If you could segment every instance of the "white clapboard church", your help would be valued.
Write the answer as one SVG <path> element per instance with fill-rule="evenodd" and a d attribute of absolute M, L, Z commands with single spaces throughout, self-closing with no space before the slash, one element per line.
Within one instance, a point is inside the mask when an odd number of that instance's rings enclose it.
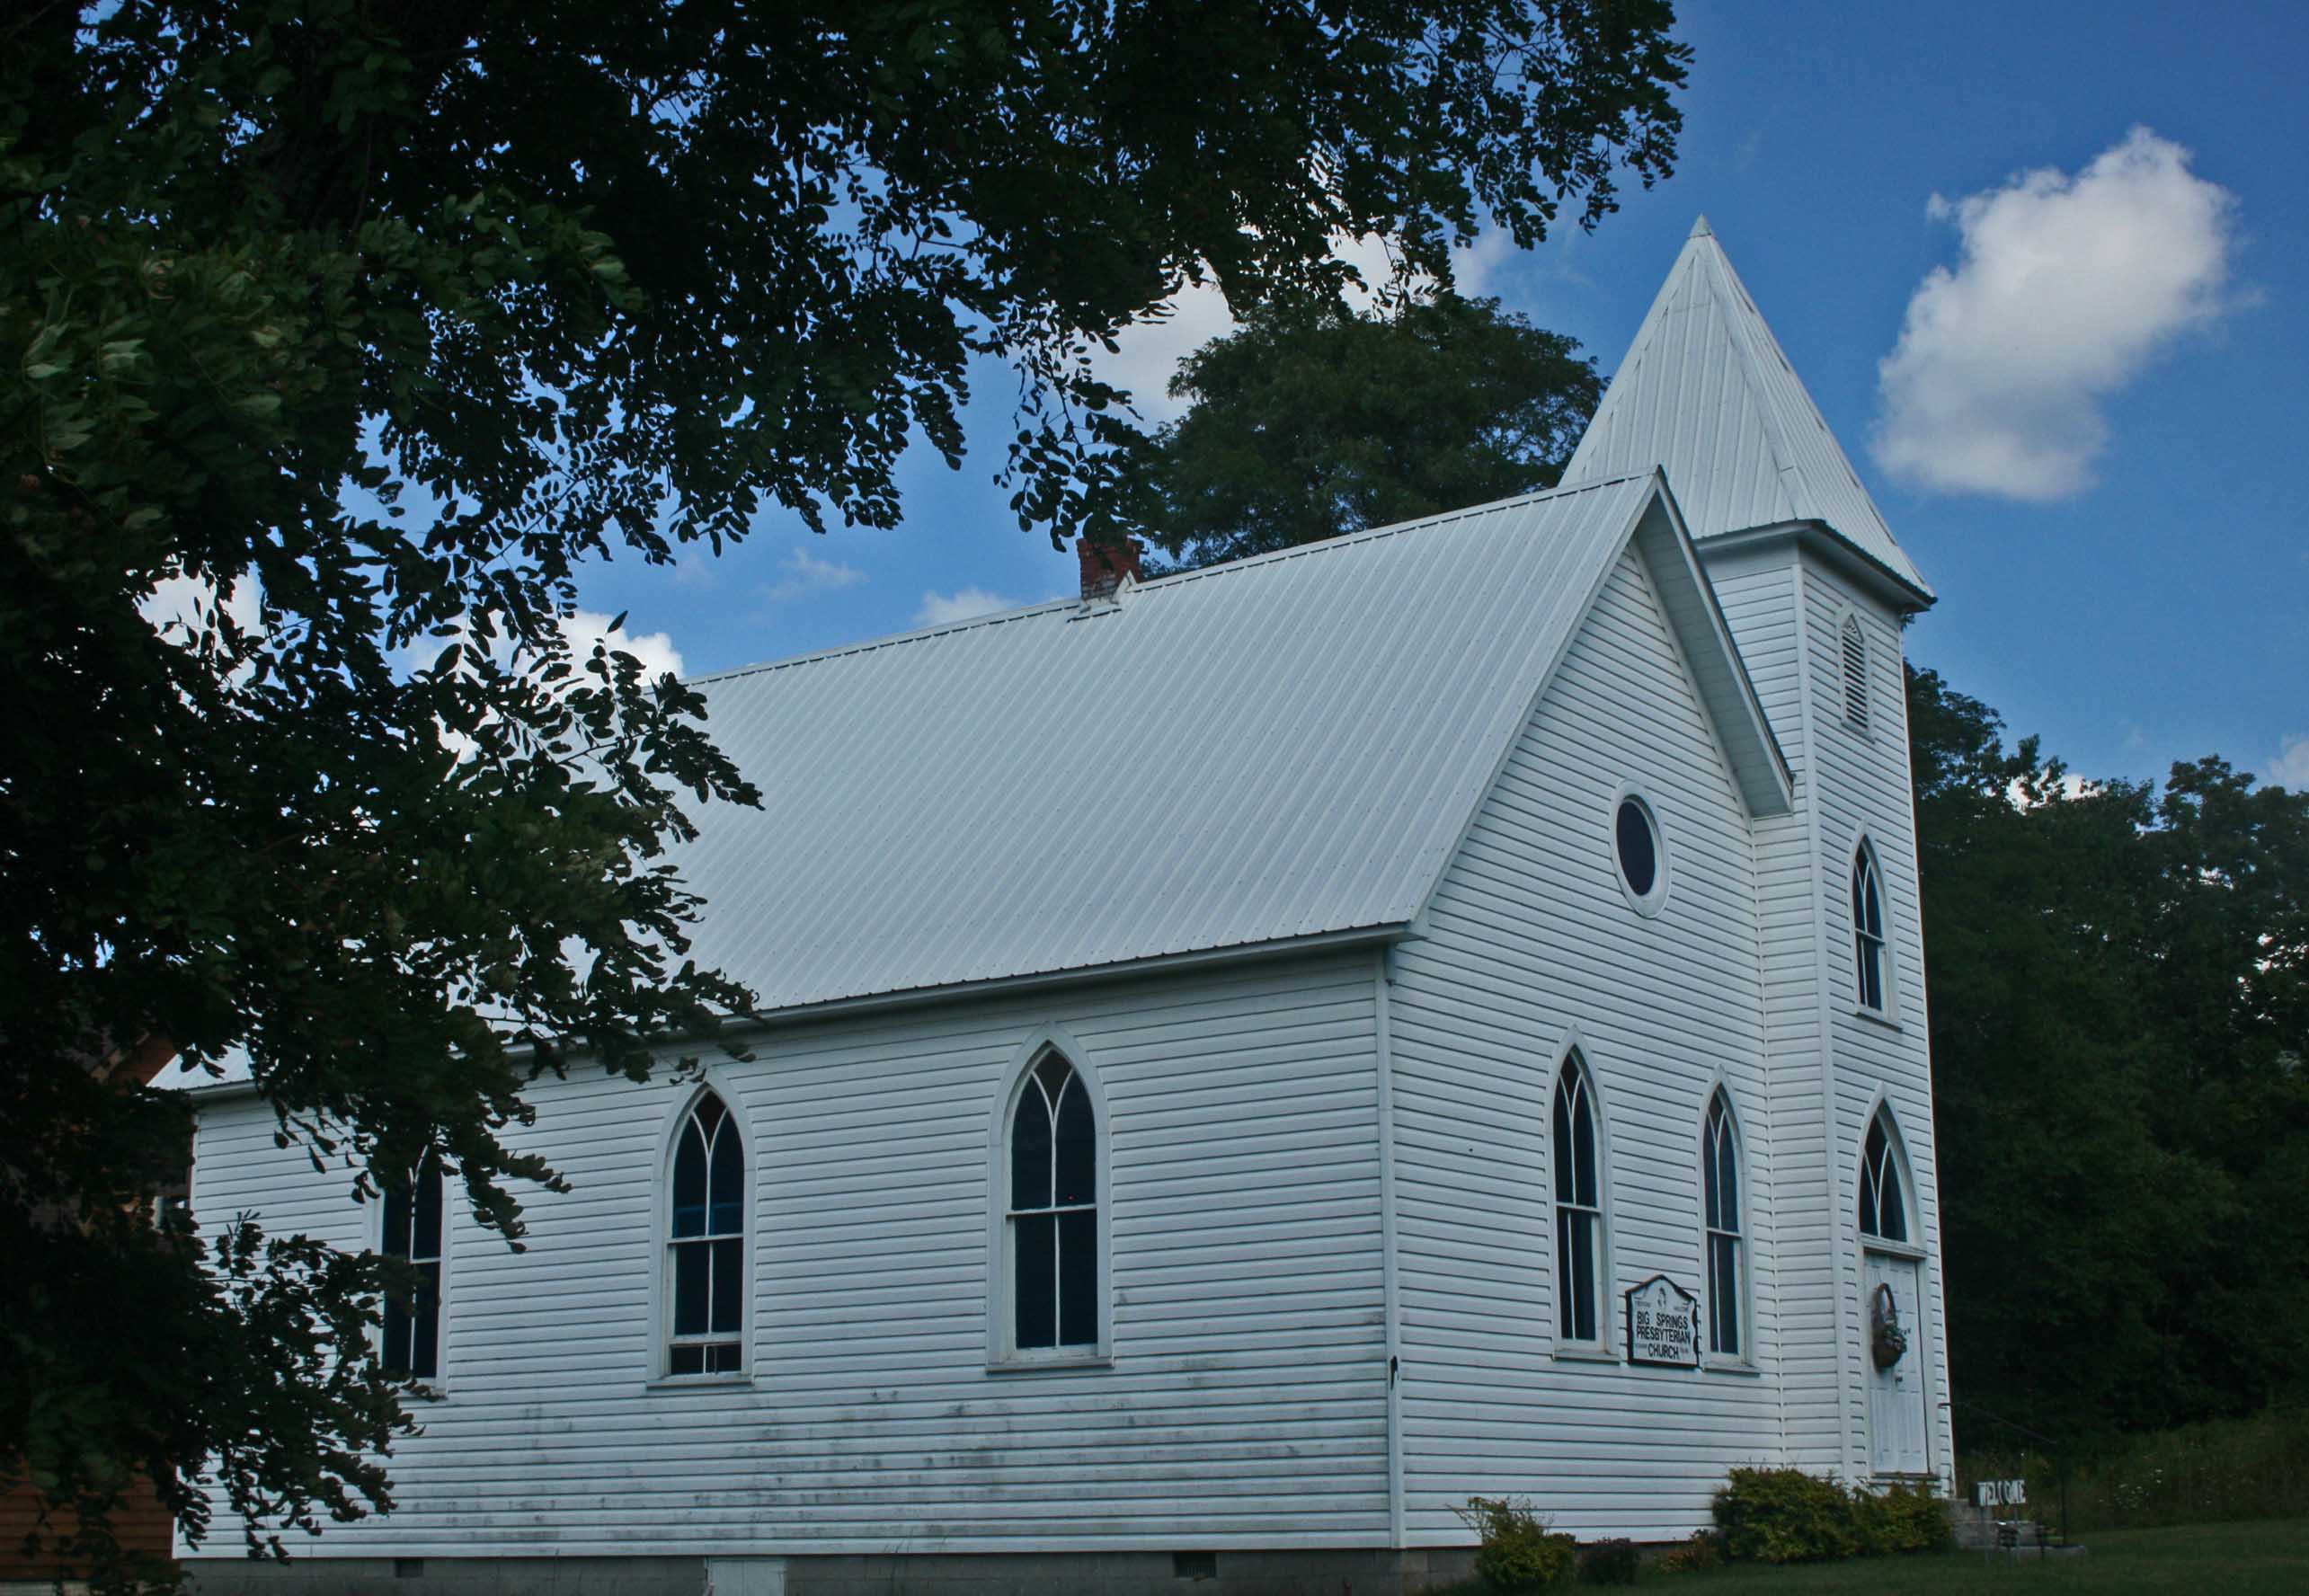
<path fill-rule="evenodd" d="M 696 950 L 759 992 L 750 1059 L 641 1086 L 581 1068 L 535 1088 L 536 1124 L 512 1133 L 573 1184 L 528 1199 L 529 1250 L 511 1255 L 426 1175 L 389 1204 L 353 1205 L 244 1086 L 202 1096 L 194 1210 L 434 1264 L 438 1299 L 387 1325 L 387 1354 L 434 1390 L 393 1464 L 398 1509 L 299 1545 L 285 1568 L 244 1564 L 228 1516 L 191 1566 L 209 1587 L 765 1592 L 897 1591 L 1415 1590 L 1462 1566 L 1470 1495 L 1520 1495 L 1580 1538 L 1683 1538 L 1734 1466 L 1783 1463 L 1857 1482 L 1951 1478 L 1931 1087 L 1902 669 L 1903 622 L 1932 600 L 1704 222 L 1692 231 L 1559 490 L 1308 546 L 708 678 L 713 731 L 764 792 L 760 811 L 720 811 L 681 863 L 711 902 Z"/>

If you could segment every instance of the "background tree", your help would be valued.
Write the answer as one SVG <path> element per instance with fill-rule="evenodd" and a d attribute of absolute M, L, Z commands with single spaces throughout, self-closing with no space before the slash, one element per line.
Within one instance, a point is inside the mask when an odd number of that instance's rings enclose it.
<path fill-rule="evenodd" d="M 131 0 L 114 5 L 31 1 L 0 20 L 0 669 L 12 732 L 0 749 L 0 1464 L 93 1531 L 139 1470 L 191 1534 L 203 1530 L 202 1468 L 253 1519 L 301 1526 L 389 1500 L 377 1467 L 396 1410 L 362 1330 L 385 1278 L 373 1265 L 237 1228 L 204 1273 L 191 1237 L 130 1213 L 184 1143 L 186 1107 L 116 1066 L 173 1045 L 195 1061 L 242 1048 L 283 1126 L 366 1195 L 433 1154 L 457 1170 L 482 1221 L 518 1238 L 513 1183 L 556 1178 L 501 1143 L 527 1080 L 576 1053 L 639 1074 L 662 1040 L 746 1010 L 747 993 L 683 958 L 694 901 L 655 856 L 693 823 L 681 808 L 752 795 L 706 737 L 699 698 L 609 648 L 574 656 L 562 628 L 582 561 L 734 540 L 773 508 L 822 527 L 896 520 L 895 462 L 917 436 L 955 462 L 972 362 L 1006 363 L 1022 394 L 1006 475 L 1022 526 L 1110 537 L 1116 461 L 1134 438 L 1088 351 L 1190 280 L 1216 281 L 1239 308 L 1336 290 L 1335 235 L 1386 235 L 1411 270 L 1448 278 L 1448 251 L 1487 218 L 1527 245 L 1561 214 L 1590 225 L 1612 208 L 1616 171 L 1668 172 L 1685 57 L 1657 0 L 862 4 L 822 10 L 715 0 Z M 161 590 L 207 598 L 166 637 L 146 616 Z"/>
<path fill-rule="evenodd" d="M 1994 1441 L 1990 1413 L 2061 1436 L 2142 1429 L 2254 1410 L 2309 1390 L 2309 1228 L 2300 1194 L 2309 1188 L 2309 1016 L 2303 1008 L 2309 941 L 2301 895 L 2309 870 L 2309 795 L 2260 786 L 2215 758 L 2175 766 L 2163 787 L 2114 781 L 2078 788 L 2031 738 L 2007 752 L 1996 714 L 1927 671 L 1910 670 L 1909 692 L 1954 1383 L 1961 1434 Z"/>
<path fill-rule="evenodd" d="M 1177 569 L 1192 568 L 1554 486 L 1601 396 L 1601 380 L 1573 339 L 1538 328 L 1492 299 L 1393 293 L 1365 315 L 1337 302 L 1277 302 L 1252 315 L 1238 331 L 1208 342 L 1183 362 L 1169 392 L 1193 403 L 1138 458 L 1126 501 L 1131 518 Z"/>

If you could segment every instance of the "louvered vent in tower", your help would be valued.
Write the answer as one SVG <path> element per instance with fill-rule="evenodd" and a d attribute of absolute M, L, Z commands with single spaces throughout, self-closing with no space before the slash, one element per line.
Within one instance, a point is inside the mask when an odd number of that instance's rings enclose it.
<path fill-rule="evenodd" d="M 1845 717 L 1848 723 L 1856 730 L 1866 731 L 1869 725 L 1869 702 L 1866 642 L 1857 617 L 1847 615 L 1841 630 L 1844 684 Z"/>

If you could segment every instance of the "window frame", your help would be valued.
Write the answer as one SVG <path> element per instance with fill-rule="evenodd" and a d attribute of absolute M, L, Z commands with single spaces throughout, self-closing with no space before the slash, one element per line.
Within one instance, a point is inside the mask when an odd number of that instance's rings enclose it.
<path fill-rule="evenodd" d="M 1656 918 L 1664 910 L 1671 889 L 1673 871 L 1670 852 L 1658 805 L 1645 784 L 1625 780 L 1617 785 L 1604 813 L 1603 829 L 1610 869 L 1620 893 L 1635 912 L 1646 918 Z M 1618 819 L 1624 806 L 1636 805 L 1647 826 L 1653 847 L 1655 874 L 1651 890 L 1641 894 L 1636 891 L 1621 860 L 1618 831 Z"/>
<path fill-rule="evenodd" d="M 1097 1070 L 1079 1041 L 1058 1027 L 1045 1024 L 1014 1052 L 994 1100 L 989 1135 L 987 1205 L 986 1372 L 992 1374 L 1105 1368 L 1114 1361 L 1112 1164 L 1108 1107 Z M 1097 1316 L 1097 1343 L 1022 1349 L 1016 1344 L 1015 1269 L 1010 1180 L 1012 1133 L 1017 1109 L 1041 1060 L 1054 1054 L 1067 1064 L 1088 1104 L 1093 1121 L 1093 1185 L 1097 1245 L 1097 1279 L 1093 1290 Z"/>
<path fill-rule="evenodd" d="M 648 1385 L 651 1388 L 677 1390 L 753 1385 L 759 1351 L 753 1336 L 759 1172 L 753 1144 L 742 1114 L 734 1105 L 743 1098 L 711 1073 L 677 1103 L 662 1129 L 653 1180 L 650 1312 L 651 1341 Z M 685 1133 L 700 1104 L 710 1095 L 721 1104 L 724 1123 L 735 1136 L 742 1166 L 738 1325 L 733 1335 L 739 1346 L 739 1370 L 677 1374 L 671 1368 L 674 1335 L 676 1239 L 672 1235 L 675 1164 Z M 724 1341 L 731 1337 L 709 1334 L 710 1340 Z"/>
<path fill-rule="evenodd" d="M 1754 1342 L 1753 1215 L 1743 1122 L 1727 1084 L 1720 1077 L 1710 1086 L 1701 1117 L 1700 1144 L 1701 1178 L 1700 1183 L 1701 1272 L 1709 1315 L 1702 1361 L 1710 1368 L 1751 1370 L 1757 1367 Z M 1734 1271 L 1736 1299 L 1731 1323 L 1739 1343 L 1736 1352 L 1725 1352 L 1717 1346 L 1715 1244 L 1718 1236 L 1729 1238 L 1734 1249 Z M 1727 1229 L 1718 1225 L 1707 1205 L 1709 1163 L 1715 1154 L 1716 1127 L 1719 1111 L 1728 1145 L 1736 1208 L 1734 1226 Z M 1723 1182 L 1720 1168 L 1717 1172 L 1718 1189 Z"/>
<path fill-rule="evenodd" d="M 433 1307 L 435 1372 L 429 1376 L 409 1371 L 395 1377 L 406 1396 L 438 1398 L 447 1393 L 450 1322 L 448 1312 L 453 1217 L 449 1199 L 450 1185 L 437 1153 L 428 1152 L 419 1168 L 440 1183 L 440 1232 L 433 1264 L 436 1270 Z M 388 1250 L 391 1187 L 381 1187 L 378 1193 L 376 1216 L 370 1227 L 370 1245 L 378 1255 L 420 1264 L 427 1261 Z M 387 1354 L 389 1305 L 381 1301 L 375 1333 L 375 1347 L 381 1365 Z"/>
<path fill-rule="evenodd" d="M 1862 1249 L 1913 1259 L 1927 1257 L 1927 1249 L 1916 1238 L 1921 1228 L 1915 1188 L 1902 1133 L 1890 1102 L 1880 1095 L 1872 1106 L 1861 1133 L 1855 1171 L 1854 1204 L 1851 1212 Z M 1864 1216 L 1872 1184 L 1877 1192 L 1875 1204 L 1880 1225 L 1883 1206 L 1881 1194 L 1887 1173 L 1900 1201 L 1904 1235 L 1895 1237 L 1867 1227 Z M 1872 1171 L 1869 1142 L 1879 1130 L 1883 1136 L 1884 1154 Z"/>
<path fill-rule="evenodd" d="M 1879 856 L 1868 835 L 1862 834 L 1855 842 L 1845 881 L 1847 918 L 1854 962 L 1852 968 L 1855 979 L 1854 1012 L 1865 1017 L 1896 1024 L 1899 998 L 1891 934 L 1890 896 Z M 1869 891 L 1869 902 L 1876 912 L 1878 929 L 1872 932 L 1865 927 L 1861 890 L 1864 878 Z M 1869 960 L 1873 953 L 1878 1001 L 1872 1004 L 1869 998 Z"/>
<path fill-rule="evenodd" d="M 1556 1358 L 1618 1362 L 1621 1355 L 1615 1338 L 1615 1276 L 1612 1246 L 1609 1123 L 1594 1067 L 1576 1037 L 1560 1050 L 1550 1081 L 1548 1119 L 1548 1181 L 1550 1298 L 1550 1332 Z M 1581 1084 L 1594 1149 L 1594 1188 L 1593 1204 L 1577 1203 L 1576 1170 L 1572 1173 L 1573 1202 L 1561 1201 L 1556 1180 L 1570 1150 L 1562 1146 L 1555 1126 L 1555 1106 L 1567 1077 L 1576 1077 Z M 1565 1333 L 1570 1262 L 1566 1247 L 1565 1212 L 1586 1213 L 1593 1224 L 1591 1284 L 1595 1293 L 1594 1338 L 1583 1338 Z"/>

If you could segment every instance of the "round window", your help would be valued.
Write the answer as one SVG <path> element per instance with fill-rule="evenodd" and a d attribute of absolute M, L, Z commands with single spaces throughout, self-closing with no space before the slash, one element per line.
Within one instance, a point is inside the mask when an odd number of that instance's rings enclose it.
<path fill-rule="evenodd" d="M 1618 864 L 1631 896 L 1640 900 L 1653 900 L 1660 883 L 1660 849 L 1656 823 L 1648 808 L 1639 797 L 1623 797 L 1618 807 L 1615 824 Z"/>

